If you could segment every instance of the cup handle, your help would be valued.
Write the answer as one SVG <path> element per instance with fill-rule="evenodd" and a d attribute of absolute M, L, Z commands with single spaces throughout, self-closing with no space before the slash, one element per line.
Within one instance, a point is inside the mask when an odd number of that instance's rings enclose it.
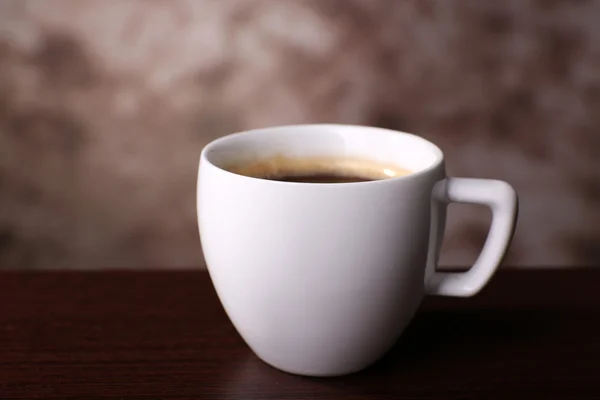
<path fill-rule="evenodd" d="M 426 292 L 431 295 L 463 297 L 469 297 L 478 293 L 489 281 L 502 261 L 509 247 L 515 228 L 518 211 L 518 199 L 515 190 L 506 182 L 497 180 L 460 178 L 447 178 L 436 183 L 432 192 L 432 205 L 430 238 L 428 264 L 429 278 L 426 283 Z M 492 212 L 492 221 L 488 235 L 481 252 L 471 269 L 465 272 L 457 273 L 448 273 L 436 271 L 437 262 L 441 245 L 445 220 L 441 217 L 447 205 L 452 202 L 478 204 L 484 205 L 490 208 Z"/>

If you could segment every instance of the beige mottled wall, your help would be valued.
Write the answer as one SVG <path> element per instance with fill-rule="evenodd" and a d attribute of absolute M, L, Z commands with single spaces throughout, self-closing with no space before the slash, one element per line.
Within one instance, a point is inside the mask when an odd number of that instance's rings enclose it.
<path fill-rule="evenodd" d="M 600 1 L 368 0 L 51 0 L 0 0 L 0 268 L 188 267 L 200 264 L 201 254 L 196 227 L 194 202 L 196 165 L 200 149 L 212 139 L 237 130 L 276 124 L 323 121 L 379 125 L 413 132 L 437 142 L 446 152 L 451 175 L 504 178 L 513 184 L 521 194 L 521 214 L 514 245 L 506 263 L 521 267 L 600 265 Z M 473 260 L 486 234 L 488 218 L 485 210 L 457 205 L 452 210 L 442 261 L 447 265 L 466 265 Z"/>

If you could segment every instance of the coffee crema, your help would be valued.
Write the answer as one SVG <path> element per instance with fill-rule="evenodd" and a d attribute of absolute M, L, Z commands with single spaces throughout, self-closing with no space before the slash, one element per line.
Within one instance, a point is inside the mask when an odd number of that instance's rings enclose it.
<path fill-rule="evenodd" d="M 391 164 L 365 159 L 350 157 L 304 157 L 292 158 L 281 156 L 276 156 L 270 158 L 226 168 L 230 172 L 245 176 L 276 181 L 304 183 L 348 183 L 374 181 L 404 176 L 413 173 L 408 170 Z"/>

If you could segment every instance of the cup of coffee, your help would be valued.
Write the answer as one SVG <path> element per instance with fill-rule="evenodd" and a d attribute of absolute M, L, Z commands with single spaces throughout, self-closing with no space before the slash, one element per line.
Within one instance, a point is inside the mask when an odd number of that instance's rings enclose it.
<path fill-rule="evenodd" d="M 336 376 L 352 373 L 368 367 L 384 355 L 398 339 L 426 295 L 467 297 L 478 293 L 493 275 L 509 247 L 517 218 L 517 195 L 508 183 L 496 180 L 446 177 L 443 152 L 436 145 L 416 135 L 371 127 L 321 124 L 274 127 L 247 131 L 223 137 L 208 144 L 201 153 L 197 197 L 199 230 L 207 267 L 220 301 L 233 324 L 253 352 L 266 363 L 289 373 L 312 376 Z M 470 270 L 459 273 L 439 272 L 436 268 L 444 231 L 447 205 L 451 202 L 471 203 L 489 206 L 493 216 L 488 236 L 480 255 Z"/>

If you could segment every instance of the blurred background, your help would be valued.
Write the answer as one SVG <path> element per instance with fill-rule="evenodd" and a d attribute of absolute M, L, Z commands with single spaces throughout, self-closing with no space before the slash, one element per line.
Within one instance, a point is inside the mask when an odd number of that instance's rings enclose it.
<path fill-rule="evenodd" d="M 505 264 L 510 268 L 600 266 L 600 1 L 592 0 L 176 0 L 0 0 L 0 269 L 194 268 L 203 265 L 196 224 L 195 189 L 198 157 L 203 146 L 219 136 L 249 128 L 307 122 L 332 122 L 374 125 L 416 133 L 437 143 L 445 152 L 450 175 L 505 179 L 515 186 L 521 198 L 520 218 L 513 246 Z M 473 262 L 485 238 L 490 218 L 485 208 L 452 205 L 441 263 L 448 266 L 466 266 Z"/>

